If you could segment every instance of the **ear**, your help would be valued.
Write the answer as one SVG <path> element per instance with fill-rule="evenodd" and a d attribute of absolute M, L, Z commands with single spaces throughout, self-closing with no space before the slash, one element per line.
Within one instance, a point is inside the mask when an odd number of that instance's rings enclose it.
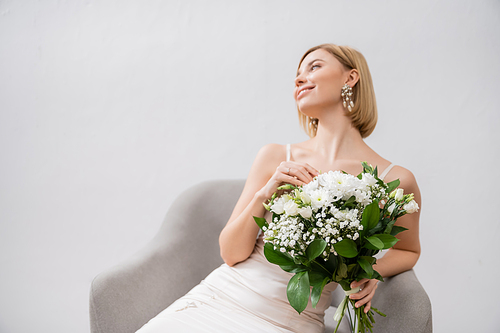
<path fill-rule="evenodd" d="M 359 74 L 357 70 L 356 69 L 352 69 L 348 72 L 347 76 L 347 80 L 345 83 L 349 85 L 350 87 L 354 87 L 359 80 Z"/>

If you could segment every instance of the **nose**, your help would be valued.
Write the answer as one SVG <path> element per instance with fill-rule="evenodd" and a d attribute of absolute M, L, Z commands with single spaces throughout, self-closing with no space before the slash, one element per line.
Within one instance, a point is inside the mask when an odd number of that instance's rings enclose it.
<path fill-rule="evenodd" d="M 305 78 L 303 73 L 299 74 L 301 75 L 297 75 L 297 77 L 295 79 L 295 86 L 297 87 L 305 82 Z"/>

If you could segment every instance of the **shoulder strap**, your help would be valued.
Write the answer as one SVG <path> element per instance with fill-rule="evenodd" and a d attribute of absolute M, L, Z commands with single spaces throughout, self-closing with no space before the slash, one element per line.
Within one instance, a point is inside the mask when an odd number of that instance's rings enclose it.
<path fill-rule="evenodd" d="M 385 177 L 395 165 L 396 164 L 391 163 L 382 173 L 379 177 L 381 180 L 384 180 Z"/>
<path fill-rule="evenodd" d="M 290 148 L 291 148 L 290 144 L 287 144 L 286 147 L 286 160 L 287 162 L 290 161 L 290 154 L 291 156 Z"/>

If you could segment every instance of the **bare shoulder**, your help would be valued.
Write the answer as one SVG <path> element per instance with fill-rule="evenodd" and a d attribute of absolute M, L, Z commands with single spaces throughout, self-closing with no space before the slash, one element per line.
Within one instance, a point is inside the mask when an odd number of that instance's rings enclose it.
<path fill-rule="evenodd" d="M 387 175 L 384 180 L 385 182 L 389 182 L 394 180 L 399 179 L 400 183 L 399 187 L 404 189 L 404 193 L 414 193 L 416 201 L 420 203 L 420 193 L 417 182 L 416 178 L 413 173 L 409 170 L 401 166 L 394 166 Z"/>
<path fill-rule="evenodd" d="M 251 174 L 255 175 L 259 174 L 265 178 L 269 178 L 274 172 L 277 167 L 281 162 L 286 160 L 286 149 L 285 145 L 277 144 L 271 143 L 273 144 L 268 144 L 262 147 L 257 154 L 254 162 L 252 168 Z"/>
<path fill-rule="evenodd" d="M 256 163 L 260 164 L 269 165 L 276 165 L 280 163 L 286 159 L 286 149 L 285 145 L 278 144 L 272 143 L 273 144 L 268 144 L 262 147 L 259 151 L 256 157 Z"/>
<path fill-rule="evenodd" d="M 259 151 L 258 156 L 260 156 L 268 158 L 276 158 L 280 157 L 281 158 L 285 156 L 286 154 L 286 149 L 285 145 L 278 144 L 274 143 L 270 143 L 263 146 Z"/>

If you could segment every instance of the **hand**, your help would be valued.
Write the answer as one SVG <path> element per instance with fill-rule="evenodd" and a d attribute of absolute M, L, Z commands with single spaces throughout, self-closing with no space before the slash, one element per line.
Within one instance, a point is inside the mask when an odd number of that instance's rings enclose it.
<path fill-rule="evenodd" d="M 300 163 L 293 161 L 285 161 L 280 163 L 276 170 L 265 186 L 260 191 L 266 198 L 270 198 L 274 193 L 278 191 L 277 188 L 285 184 L 290 184 L 300 186 L 309 183 L 315 176 L 320 175 L 318 171 L 307 163 Z"/>
<path fill-rule="evenodd" d="M 355 304 L 356 308 L 358 308 L 365 304 L 364 312 L 366 313 L 370 310 L 371 306 L 371 302 L 376 290 L 378 286 L 378 280 L 374 279 L 363 279 L 361 280 L 352 282 L 350 286 L 353 288 L 359 287 L 362 289 L 357 293 L 350 295 L 350 299 L 358 300 Z"/>

